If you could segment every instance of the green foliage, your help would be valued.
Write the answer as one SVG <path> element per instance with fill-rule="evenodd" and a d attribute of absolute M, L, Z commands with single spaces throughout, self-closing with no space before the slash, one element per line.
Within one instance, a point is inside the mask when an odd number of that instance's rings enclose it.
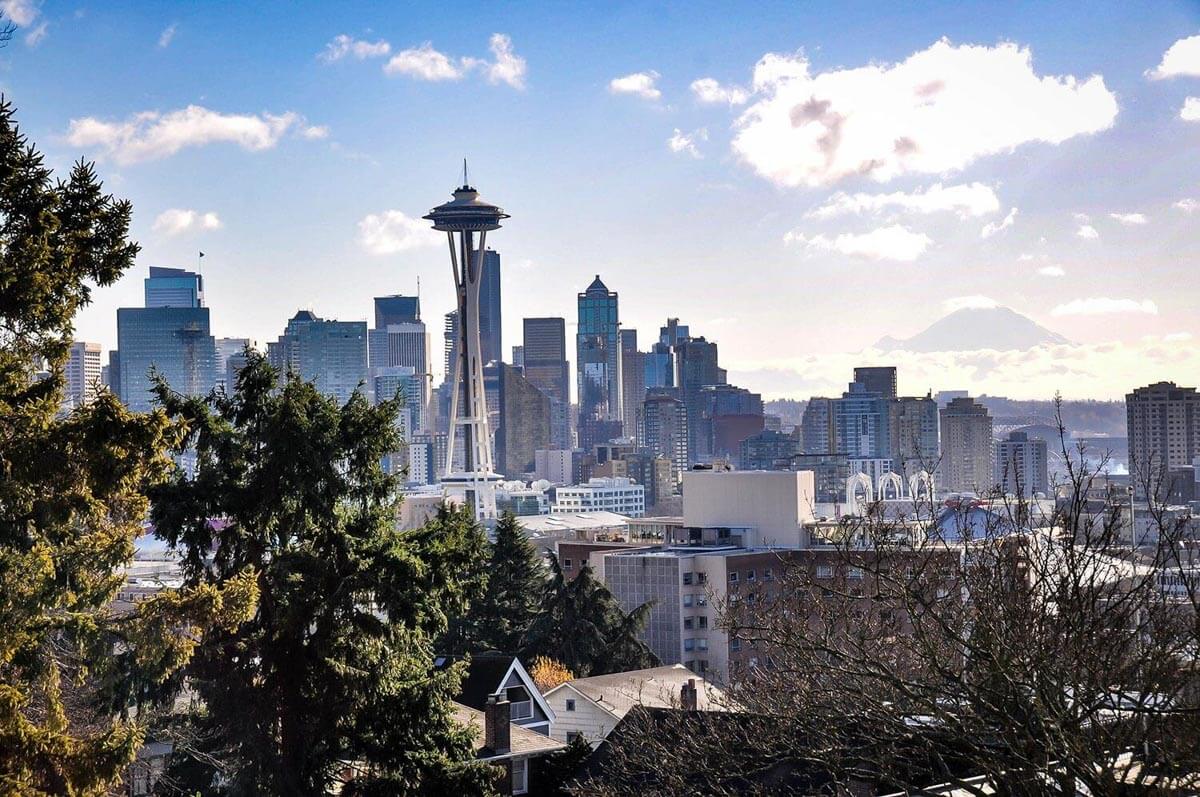
<path fill-rule="evenodd" d="M 188 745 L 214 763 L 206 768 L 190 764 L 194 786 L 211 792 L 214 774 L 221 774 L 226 794 L 321 794 L 338 782 L 349 761 L 358 769 L 353 794 L 481 793 L 489 789 L 490 771 L 473 765 L 470 736 L 451 720 L 450 705 L 463 673 L 461 667 L 439 672 L 432 669 L 435 640 L 483 589 L 478 579 L 460 577 L 484 557 L 485 537 L 468 513 L 447 508 L 421 530 L 396 530 L 397 482 L 380 466 L 383 455 L 398 448 L 394 401 L 372 407 L 359 393 L 343 406 L 292 375 L 282 382 L 259 354 L 240 372 L 234 392 L 201 399 L 178 397 L 160 382 L 157 395 L 168 415 L 185 425 L 198 462 L 193 476 L 182 473 L 153 492 L 156 533 L 183 551 L 188 585 L 223 585 L 254 572 L 260 601 L 253 618 L 235 629 L 218 629 L 204 636 L 187 671 L 205 710 L 190 719 Z"/>
<path fill-rule="evenodd" d="M 185 593 L 149 602 L 128 616 L 116 617 L 108 607 L 123 581 L 120 569 L 129 562 L 148 507 L 143 486 L 164 478 L 173 466 L 167 452 L 176 434 L 163 414 L 134 415 L 108 393 L 61 418 L 62 370 L 72 338 L 72 317 L 90 299 L 90 285 L 108 286 L 131 266 L 139 247 L 127 239 L 132 206 L 103 193 L 91 164 L 77 163 L 66 180 L 54 181 L 41 156 L 17 129 L 11 106 L 0 98 L 0 792 L 28 795 L 88 795 L 105 793 L 136 754 L 144 729 L 129 717 L 146 697 L 144 686 L 162 682 L 190 653 L 192 640 L 202 624 L 237 622 L 253 599 L 253 589 L 227 596 L 219 591 Z M 50 376 L 39 380 L 35 373 L 45 367 Z"/>
<path fill-rule="evenodd" d="M 536 773 L 530 794 L 534 797 L 565 797 L 570 793 L 564 788 L 573 782 L 575 775 L 593 752 L 591 745 L 581 735 L 577 735 L 565 748 L 534 763 Z"/>
<path fill-rule="evenodd" d="M 481 576 L 486 578 L 487 588 L 482 598 L 473 604 L 465 615 L 451 623 L 450 630 L 441 647 L 444 652 L 465 653 L 493 650 L 515 652 L 539 610 L 546 583 L 546 572 L 537 549 L 528 539 L 513 514 L 505 512 L 497 523 L 494 542 L 490 546 L 486 567 Z"/>
<path fill-rule="evenodd" d="M 590 567 L 585 564 L 573 580 L 566 579 L 556 557 L 550 556 L 551 576 L 545 590 L 542 609 L 527 633 L 522 652 L 525 657 L 544 655 L 559 661 L 579 677 L 585 677 L 656 666 L 659 662 L 653 652 L 636 637 L 647 621 L 652 604 L 646 603 L 627 614 L 622 609 L 610 591 L 595 578 Z"/>

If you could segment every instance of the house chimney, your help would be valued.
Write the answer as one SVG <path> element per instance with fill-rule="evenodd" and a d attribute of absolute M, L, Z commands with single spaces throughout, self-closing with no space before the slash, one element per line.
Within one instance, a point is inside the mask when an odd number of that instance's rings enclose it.
<path fill-rule="evenodd" d="M 509 753 L 511 744 L 510 709 L 510 701 L 498 694 L 489 695 L 485 711 L 485 746 L 495 753 Z"/>
<path fill-rule="evenodd" d="M 698 710 L 698 693 L 695 678 L 689 678 L 686 684 L 681 687 L 681 708 L 686 711 L 694 711 Z"/>

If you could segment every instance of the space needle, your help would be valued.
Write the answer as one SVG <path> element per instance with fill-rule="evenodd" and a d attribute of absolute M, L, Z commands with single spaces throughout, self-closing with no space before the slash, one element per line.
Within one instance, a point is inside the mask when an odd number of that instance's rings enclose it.
<path fill-rule="evenodd" d="M 458 498 L 471 508 L 477 520 L 490 521 L 496 517 L 495 487 L 502 477 L 494 472 L 485 392 L 479 318 L 479 300 L 487 232 L 501 228 L 501 220 L 510 217 L 500 208 L 482 201 L 474 187 L 470 186 L 464 160 L 462 185 L 453 192 L 453 199 L 432 209 L 424 218 L 432 222 L 433 229 L 446 232 L 457 298 L 458 323 L 457 354 L 453 367 L 450 414 L 451 422 L 442 484 L 446 496 Z M 462 470 L 454 470 L 456 438 L 459 428 L 462 432 Z"/>

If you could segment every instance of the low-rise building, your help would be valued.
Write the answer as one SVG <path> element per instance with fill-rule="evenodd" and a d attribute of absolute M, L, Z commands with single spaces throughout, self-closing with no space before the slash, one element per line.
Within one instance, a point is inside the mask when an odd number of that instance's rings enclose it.
<path fill-rule="evenodd" d="M 585 484 L 557 488 L 555 492 L 555 502 L 551 511 L 556 514 L 601 511 L 613 512 L 632 517 L 640 517 L 645 514 L 645 487 L 627 478 L 592 478 Z"/>

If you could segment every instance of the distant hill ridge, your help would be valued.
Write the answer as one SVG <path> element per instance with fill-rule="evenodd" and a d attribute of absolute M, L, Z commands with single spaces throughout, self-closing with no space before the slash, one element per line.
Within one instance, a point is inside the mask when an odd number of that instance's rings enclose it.
<path fill-rule="evenodd" d="M 965 308 L 954 311 L 937 321 L 921 332 L 907 339 L 897 339 L 890 336 L 882 337 L 874 347 L 886 351 L 902 350 L 916 352 L 967 351 L 983 349 L 1005 350 L 1025 350 L 1041 345 L 1067 344 L 1071 341 L 1038 324 L 1031 319 L 1007 307 Z"/>

